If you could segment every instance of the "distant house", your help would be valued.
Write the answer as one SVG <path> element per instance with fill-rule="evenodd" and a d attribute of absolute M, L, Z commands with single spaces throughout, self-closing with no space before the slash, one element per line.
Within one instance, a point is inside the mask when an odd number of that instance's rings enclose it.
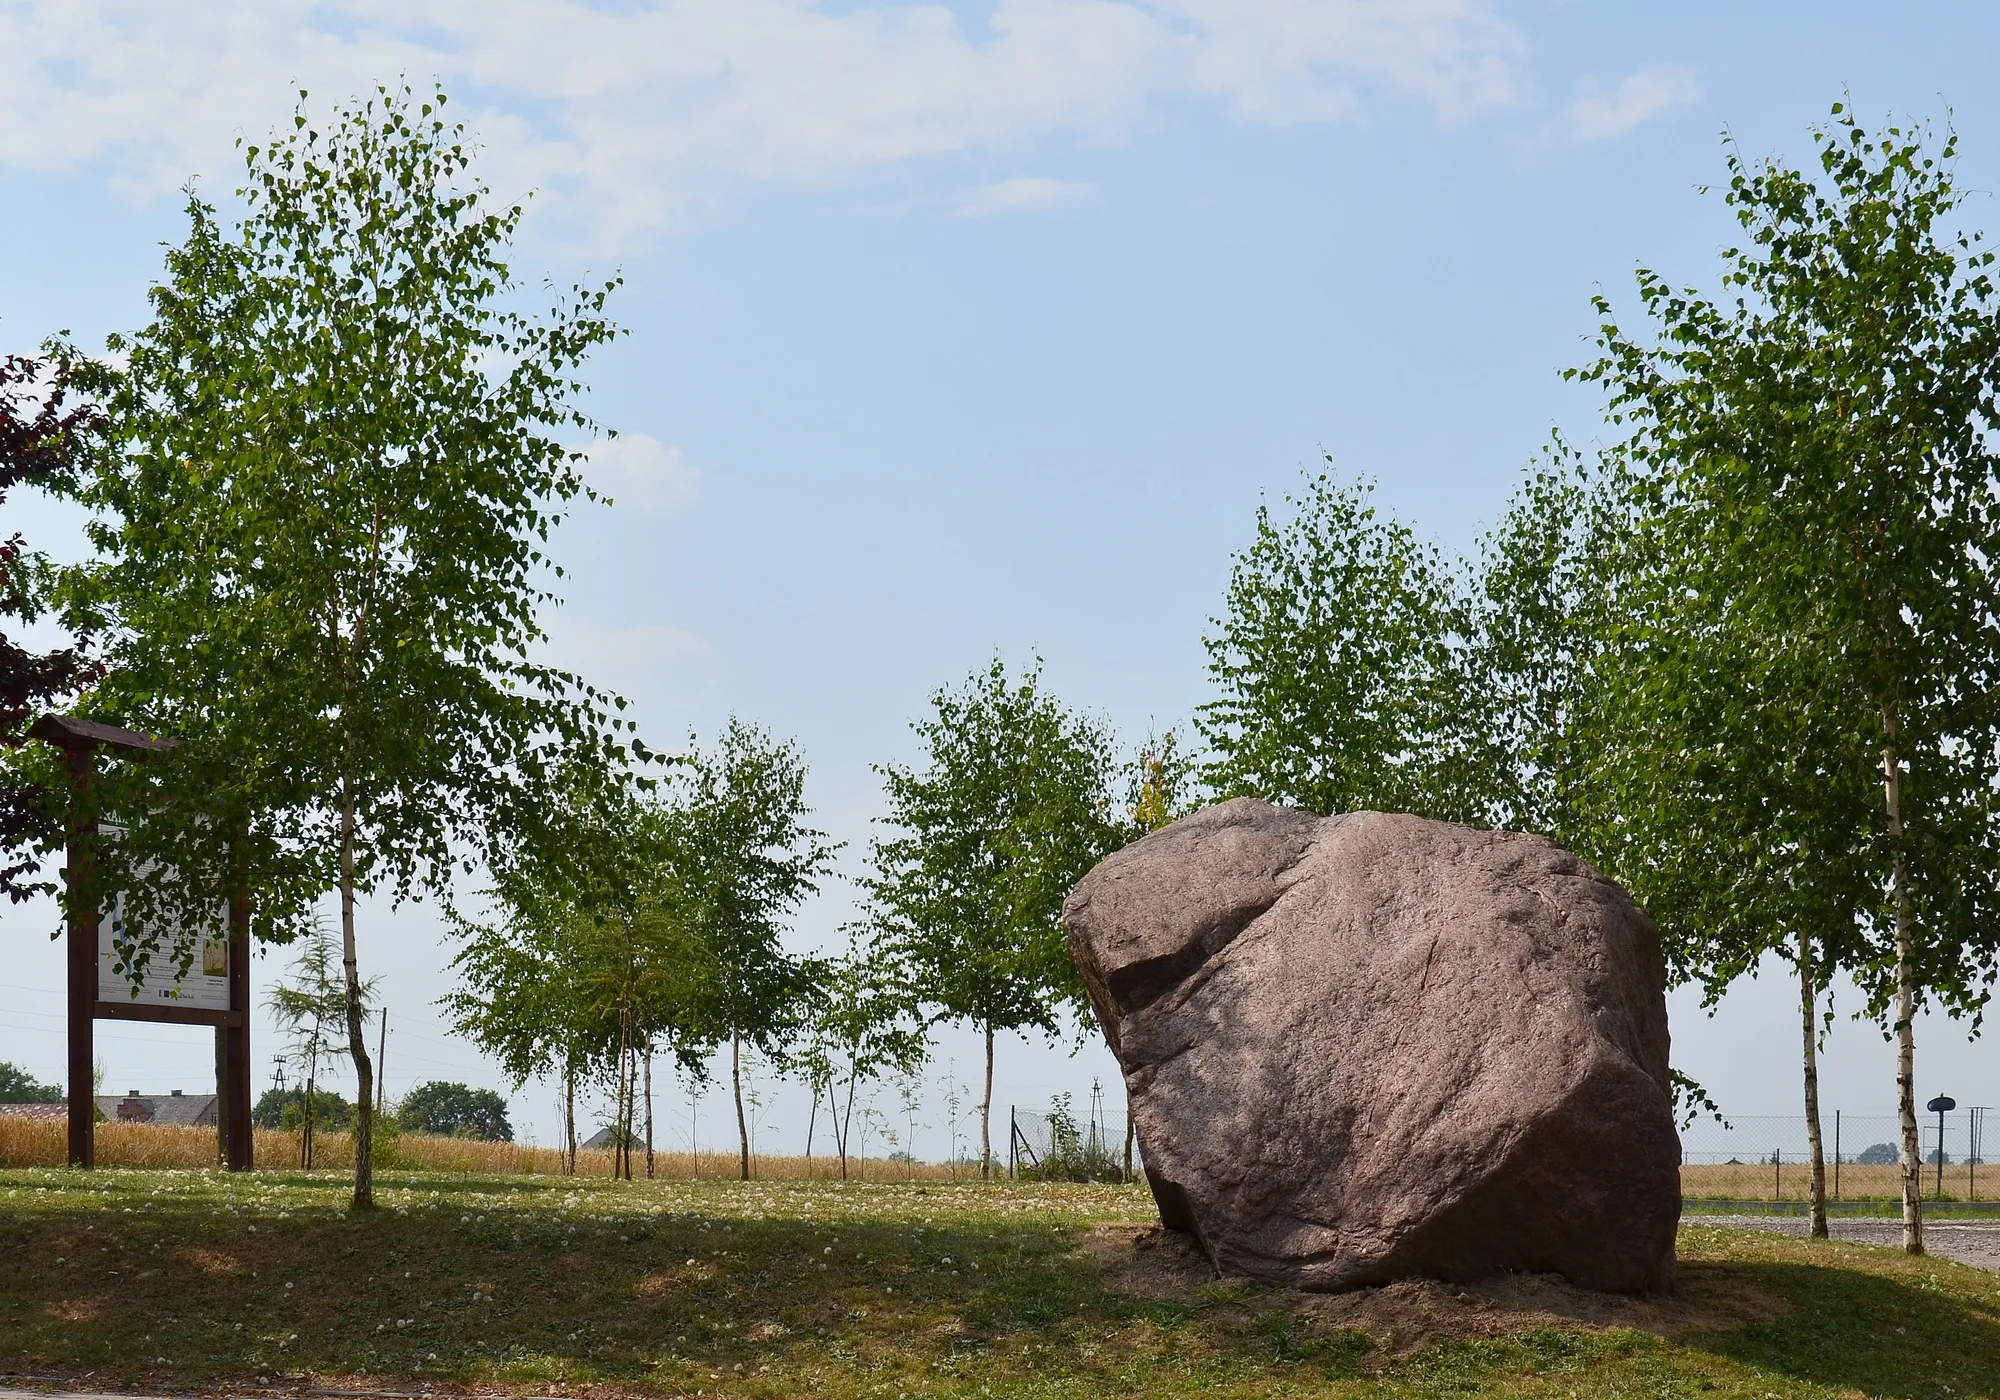
<path fill-rule="evenodd" d="M 616 1141 L 616 1134 L 613 1127 L 607 1126 L 600 1129 L 593 1135 L 579 1143 L 579 1147 L 585 1149 L 604 1149 L 613 1147 Z M 630 1134 L 629 1145 L 636 1150 L 641 1145 L 637 1134 Z"/>
<path fill-rule="evenodd" d="M 152 1124 L 166 1126 L 215 1126 L 217 1119 L 216 1095 L 186 1095 L 177 1089 L 166 1095 L 142 1096 L 135 1088 L 125 1096 L 98 1096 L 96 1102 L 103 1119 L 108 1122 Z"/>

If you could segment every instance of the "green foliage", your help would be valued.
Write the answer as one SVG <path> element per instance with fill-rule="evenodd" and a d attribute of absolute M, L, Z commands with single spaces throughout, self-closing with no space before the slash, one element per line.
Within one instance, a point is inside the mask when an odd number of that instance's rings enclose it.
<path fill-rule="evenodd" d="M 282 1090 L 268 1087 L 253 1104 L 251 1116 L 254 1124 L 261 1128 L 299 1131 L 306 1120 L 306 1089 L 302 1086 L 292 1086 Z M 317 1129 L 333 1132 L 347 1131 L 353 1125 L 354 1105 L 336 1091 L 316 1088 L 312 1096 L 312 1119 Z"/>
<path fill-rule="evenodd" d="M 830 868 L 837 846 L 806 822 L 811 811 L 804 798 L 806 767 L 795 745 L 775 742 L 763 731 L 732 717 L 714 751 L 693 750 L 682 762 L 682 799 L 668 808 L 668 904 L 687 927 L 706 967 L 704 1025 L 731 1048 L 732 1091 L 739 1131 L 741 1174 L 748 1180 L 752 1156 L 741 1074 L 742 1048 L 748 1044 L 782 1067 L 795 1039 L 806 1029 L 822 963 L 788 954 L 781 941 L 786 922 Z"/>
<path fill-rule="evenodd" d="M 380 1171 L 409 1166 L 400 1149 L 401 1128 L 395 1113 L 385 1113 L 376 1118 L 370 1137 L 369 1149 L 373 1170 Z"/>
<path fill-rule="evenodd" d="M 1039 665 L 1014 682 L 997 657 L 988 669 L 972 674 L 961 689 L 935 692 L 932 716 L 912 723 L 926 753 L 922 768 L 881 765 L 889 812 L 882 821 L 897 832 L 874 841 L 872 875 L 864 881 L 884 955 L 898 960 L 923 1002 L 942 1016 L 986 1029 L 1058 1031 L 1061 1010 L 1085 1003 L 1058 921 L 1062 903 L 1081 876 L 1124 840 L 1110 800 L 1115 767 L 1110 736 L 1101 723 L 1067 709 L 1041 688 Z"/>
<path fill-rule="evenodd" d="M 794 745 L 776 743 L 755 727 L 732 718 L 716 748 L 678 758 L 671 780 L 650 796 L 629 781 L 585 767 L 572 772 L 556 818 L 494 865 L 493 921 L 458 920 L 463 945 L 455 960 L 465 985 L 445 1000 L 457 1027 L 498 1058 L 517 1084 L 544 1073 L 604 1080 L 630 1114 L 634 1056 L 662 1044 L 698 1077 L 718 1043 L 747 1043 L 779 1059 L 805 1022 L 819 966 L 783 950 L 784 923 L 828 868 L 835 847 L 806 823 L 805 766 Z"/>
<path fill-rule="evenodd" d="M 339 965 L 339 948 L 332 932 L 323 924 L 316 924 L 296 947 L 290 980 L 274 983 L 266 1001 L 276 1028 L 286 1037 L 292 1063 L 308 1083 L 315 1083 L 322 1064 L 345 1056 L 347 1049 L 342 1043 L 348 1000 L 347 987 Z M 363 1004 L 373 1000 L 377 979 L 369 979 L 360 986 Z"/>
<path fill-rule="evenodd" d="M 716 1040 L 738 1040 L 779 1061 L 804 1025 L 819 966 L 785 952 L 782 940 L 788 920 L 828 871 L 837 846 L 807 822 L 811 810 L 803 795 L 807 768 L 796 746 L 732 717 L 716 747 L 705 751 L 695 744 L 682 762 L 673 800 L 665 807 L 667 851 L 662 899 L 685 923 L 711 974 L 704 988 L 707 1026 Z"/>
<path fill-rule="evenodd" d="M 507 1115 L 507 1101 L 492 1089 L 475 1089 L 460 1083 L 432 1081 L 415 1086 L 398 1104 L 396 1118 L 400 1127 L 407 1132 L 469 1137 L 489 1141 L 514 1141 L 514 1134 Z"/>
<path fill-rule="evenodd" d="M 1216 697 L 1198 709 L 1196 723 L 1213 755 L 1201 774 L 1216 797 L 1252 796 L 1325 814 L 1370 808 L 1463 821 L 1481 820 L 1492 804 L 1492 782 L 1461 722 L 1472 616 L 1439 552 L 1369 503 L 1371 484 L 1339 485 L 1323 474 L 1310 479 L 1289 520 L 1278 521 L 1260 505 L 1254 541 L 1234 559 L 1224 615 L 1205 639 Z"/>
<path fill-rule="evenodd" d="M 854 1108 L 860 1086 L 889 1074 L 913 1075 L 929 1053 L 928 1038 L 920 1016 L 916 989 L 905 980 L 902 968 L 881 949 L 863 942 L 860 929 L 850 929 L 847 952 L 823 965 L 811 1003 L 806 1037 L 793 1063 L 814 1097 L 814 1115 L 822 1098 L 826 1103 L 844 1179 L 847 1171 Z"/>
<path fill-rule="evenodd" d="M 1137 752 L 1127 777 L 1126 818 L 1132 840 L 1160 829 L 1195 809 L 1194 790 L 1199 767 L 1191 755 L 1184 752 L 1178 732 L 1170 728 L 1160 735 L 1149 733 Z"/>
<path fill-rule="evenodd" d="M 1638 290 L 1656 335 L 1650 343 L 1628 336 L 1600 297 L 1602 357 L 1580 374 L 1605 386 L 1635 510 L 1620 556 L 1620 615 L 1605 653 L 1603 751 L 1592 785 L 1597 849 L 1661 922 L 1679 970 L 1719 989 L 1795 937 L 1810 1002 L 1813 971 L 1852 970 L 1899 1042 L 1906 1199 L 1916 1216 L 1912 1017 L 1926 1000 L 1977 1013 L 2000 966 L 2000 838 L 1992 801 L 2000 776 L 2000 585 L 1988 556 L 2000 521 L 2000 302 L 1981 240 L 1957 232 L 1956 139 L 1895 127 L 1871 135 L 1838 106 L 1834 123 L 1815 132 L 1817 173 L 1730 155 L 1727 199 L 1746 241 L 1728 252 L 1716 301 L 1641 269 Z"/>
<path fill-rule="evenodd" d="M 0 1103 L 59 1103 L 64 1101 L 65 1093 L 61 1086 L 39 1082 L 26 1070 L 10 1062 L 0 1062 Z"/>
<path fill-rule="evenodd" d="M 442 1001 L 456 1027 L 497 1059 L 518 1087 L 529 1079 L 554 1073 L 570 1085 L 595 1079 L 613 1090 L 624 1110 L 626 1056 L 661 1045 L 697 1074 L 716 1041 L 708 1013 L 714 972 L 677 883 L 677 817 L 666 801 L 642 790 L 629 778 L 578 767 L 569 772 L 553 819 L 492 864 L 488 920 L 452 915 L 462 945 L 454 960 L 462 985 Z"/>
<path fill-rule="evenodd" d="M 1583 375 L 1608 387 L 1612 421 L 1625 424 L 1639 520 L 1626 550 L 1630 620 L 1617 640 L 1633 660 L 1616 674 L 1615 706 L 1641 706 L 1644 729 L 1666 723 L 1662 741 L 1618 752 L 1619 810 L 1664 824 L 1699 821 L 1687 862 L 1708 872 L 1705 914 L 1743 906 L 1739 924 L 1801 923 L 1826 938 L 1857 917 L 1882 936 L 1898 858 L 1923 932 L 1918 954 L 1928 992 L 1961 1009 L 1976 1006 L 1993 971 L 2000 860 L 1990 813 L 2000 766 L 2000 712 L 1990 680 L 2000 659 L 2000 590 L 1985 554 L 1997 528 L 2000 306 L 1979 240 L 1955 234 L 1954 140 L 1893 128 L 1875 138 L 1846 113 L 1818 132 L 1819 176 L 1730 154 L 1727 199 L 1748 240 L 1726 254 L 1725 301 L 1712 302 L 1642 269 L 1638 286 L 1658 343 L 1627 337 L 1602 300 L 1604 356 Z M 1901 776 L 1903 833 L 1895 835 L 1881 803 L 1884 753 Z M 1890 984 L 1874 981 L 1878 1011 Z"/>
<path fill-rule="evenodd" d="M 1497 527 L 1483 538 L 1470 593 L 1471 642 L 1456 709 L 1490 802 L 1481 817 L 1498 828 L 1540 832 L 1581 850 L 1589 847 L 1580 809 L 1589 760 L 1600 737 L 1589 732 L 1599 692 L 1597 671 L 1609 625 L 1610 559 L 1625 508 L 1616 482 L 1603 479 L 1558 436 L 1546 458 L 1533 464 Z"/>
<path fill-rule="evenodd" d="M 986 1034 L 987 1086 L 982 1102 L 982 1160 L 990 1171 L 991 1082 L 995 1032 L 1039 1030 L 1054 1036 L 1065 1008 L 1080 1012 L 1087 1002 L 1058 921 L 1062 904 L 1077 880 L 1130 834 L 1112 808 L 1116 766 L 1111 737 L 1103 724 L 1067 709 L 1041 688 L 1039 663 L 1015 682 L 997 656 L 986 670 L 972 674 L 961 689 L 935 692 L 930 717 L 912 723 L 926 753 L 922 768 L 881 765 L 892 835 L 873 842 L 873 873 L 865 881 L 877 945 L 937 1018 L 968 1021 Z"/>
<path fill-rule="evenodd" d="M 296 936 L 323 891 L 342 891 L 344 961 L 355 962 L 352 897 L 371 890 L 448 899 L 454 869 L 540 822 L 565 759 L 618 763 L 629 746 L 604 697 L 568 673 L 533 661 L 549 574 L 548 539 L 584 485 L 564 436 L 592 426 L 575 407 L 582 358 L 615 334 L 603 311 L 612 284 L 554 295 L 546 318 L 516 310 L 518 288 L 503 258 L 521 217 L 471 176 L 471 147 L 444 115 L 445 98 L 384 90 L 246 150 L 245 217 L 226 232 L 211 206 L 190 196 L 188 239 L 170 251 L 151 326 L 112 343 L 130 368 L 103 374 L 113 444 L 81 487 L 100 560 L 69 576 L 71 612 L 109 630 L 113 670 L 92 702 L 98 711 L 188 741 L 148 774 L 154 791 L 126 799 L 137 826 L 114 878 L 139 891 L 141 914 L 204 910 L 242 878 L 257 890 L 257 930 L 268 939 Z M 348 1031 L 365 1101 L 371 1072 L 352 1005 Z M 357 1160 L 356 1202 L 368 1200 L 366 1153 Z M 242 832 L 231 858 L 217 830 Z"/>
<path fill-rule="evenodd" d="M 267 1000 L 274 1024 L 288 1038 L 289 1060 L 301 1081 L 296 1104 L 287 1109 L 283 1127 L 301 1130 L 301 1166 L 314 1165 L 314 1134 L 321 1129 L 339 1131 L 349 1126 L 351 1109 L 340 1097 L 321 1088 L 320 1078 L 325 1066 L 351 1054 L 352 1043 L 342 1044 L 350 1001 L 348 984 L 341 971 L 338 945 L 328 927 L 317 923 L 297 946 L 290 980 L 274 984 Z M 364 1017 L 373 998 L 376 980 L 371 978 L 357 987 Z M 325 1114 L 329 1105 L 338 1105 L 339 1123 L 331 1122 Z"/>

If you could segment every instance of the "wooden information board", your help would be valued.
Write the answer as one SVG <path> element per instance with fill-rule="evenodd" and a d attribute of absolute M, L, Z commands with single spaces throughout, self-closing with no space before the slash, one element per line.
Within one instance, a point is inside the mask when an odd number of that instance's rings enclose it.
<path fill-rule="evenodd" d="M 136 758 L 176 747 L 178 742 L 96 722 L 48 714 L 31 726 L 29 734 L 64 750 L 71 788 L 65 879 L 71 891 L 67 928 L 68 1156 L 71 1166 L 94 1166 L 94 1021 L 101 1018 L 216 1027 L 217 1103 L 222 1156 L 231 1171 L 252 1167 L 249 1023 L 249 899 L 247 889 L 235 892 L 213 929 L 195 931 L 202 941 L 187 979 L 178 979 L 171 967 L 149 972 L 136 997 L 131 983 L 115 966 L 115 943 L 121 929 L 122 901 L 106 912 L 87 907 L 76 893 L 94 867 L 99 833 L 89 802 L 98 748 Z"/>

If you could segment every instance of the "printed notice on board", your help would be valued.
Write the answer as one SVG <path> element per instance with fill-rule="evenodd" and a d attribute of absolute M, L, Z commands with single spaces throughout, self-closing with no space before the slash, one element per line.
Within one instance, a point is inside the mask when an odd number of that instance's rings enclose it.
<path fill-rule="evenodd" d="M 98 999 L 102 1001 L 211 1010 L 229 1010 L 228 955 L 226 911 L 220 911 L 211 928 L 197 932 L 193 961 L 185 978 L 177 976 L 183 940 L 172 935 L 162 937 L 151 953 L 143 981 L 135 989 L 131 980 L 116 966 L 116 944 L 126 934 L 123 918 L 125 905 L 122 893 L 99 924 Z"/>

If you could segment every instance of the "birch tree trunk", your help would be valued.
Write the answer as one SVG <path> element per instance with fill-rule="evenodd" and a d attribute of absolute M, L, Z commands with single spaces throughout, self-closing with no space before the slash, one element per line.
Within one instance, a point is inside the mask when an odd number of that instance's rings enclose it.
<path fill-rule="evenodd" d="M 577 1171 L 577 1154 L 578 1148 L 575 1124 L 575 1079 L 573 1067 L 566 1067 L 564 1077 L 565 1094 L 564 1111 L 567 1168 L 569 1175 L 574 1176 Z"/>
<path fill-rule="evenodd" d="M 1896 742 L 1896 717 L 1893 709 L 1885 707 L 1882 716 L 1887 743 L 1882 751 L 1884 796 L 1888 831 L 1893 844 L 1892 887 L 1896 949 L 1895 1031 L 1897 1043 L 1897 1086 L 1901 1139 L 1903 1243 L 1906 1253 L 1923 1255 L 1921 1183 L 1921 1149 L 1914 1094 L 1914 1039 L 1913 1022 L 1915 998 L 1914 933 L 1903 825 L 1900 812 L 1900 759 Z"/>
<path fill-rule="evenodd" d="M 990 1021 L 985 1025 L 985 1070 L 981 1114 L 981 1180 L 991 1180 L 992 1158 L 990 1132 L 995 1037 L 993 1027 Z"/>
<path fill-rule="evenodd" d="M 852 1110 L 854 1102 L 856 1081 L 859 1075 L 851 1063 L 847 1089 L 847 1098 L 844 1115 L 836 1115 L 836 1125 L 837 1147 L 840 1159 L 841 1180 L 848 1180 L 848 1144 L 850 1139 Z"/>
<path fill-rule="evenodd" d="M 355 803 L 351 783 L 343 783 L 340 864 L 340 887 L 342 934 L 342 959 L 346 993 L 346 1019 L 350 1051 L 358 1077 L 354 1140 L 355 1166 L 352 1207 L 357 1210 L 372 1209 L 373 1067 L 366 1050 L 361 984 L 359 979 L 355 919 L 355 858 L 356 824 Z"/>
<path fill-rule="evenodd" d="M 1811 1164 L 1811 1239 L 1828 1239 L 1824 1145 L 1820 1111 L 1817 1060 L 1817 979 L 1810 936 L 1802 928 L 1797 935 L 1803 1042 L 1804 1095 Z"/>
<path fill-rule="evenodd" d="M 751 1177 L 750 1142 L 742 1095 L 740 1053 L 740 1036 L 732 1035 L 732 1082 L 736 1113 L 739 1129 L 740 1155 L 740 1179 L 747 1182 Z"/>
<path fill-rule="evenodd" d="M 655 1178 L 653 1070 L 653 1046 L 649 1035 L 645 1047 L 644 1080 L 645 1111 L 644 1116 L 646 1177 L 650 1180 Z"/>
<path fill-rule="evenodd" d="M 630 1125 L 632 1120 L 630 1086 L 630 1025 L 629 1008 L 621 1007 L 619 1039 L 615 1068 L 614 1157 L 613 1179 L 631 1180 Z"/>
<path fill-rule="evenodd" d="M 635 1038 L 628 1042 L 623 1086 L 625 1103 L 624 1141 L 625 1145 L 625 1180 L 634 1180 L 634 1164 L 639 1112 L 638 1108 L 639 1078 L 639 1047 Z"/>

